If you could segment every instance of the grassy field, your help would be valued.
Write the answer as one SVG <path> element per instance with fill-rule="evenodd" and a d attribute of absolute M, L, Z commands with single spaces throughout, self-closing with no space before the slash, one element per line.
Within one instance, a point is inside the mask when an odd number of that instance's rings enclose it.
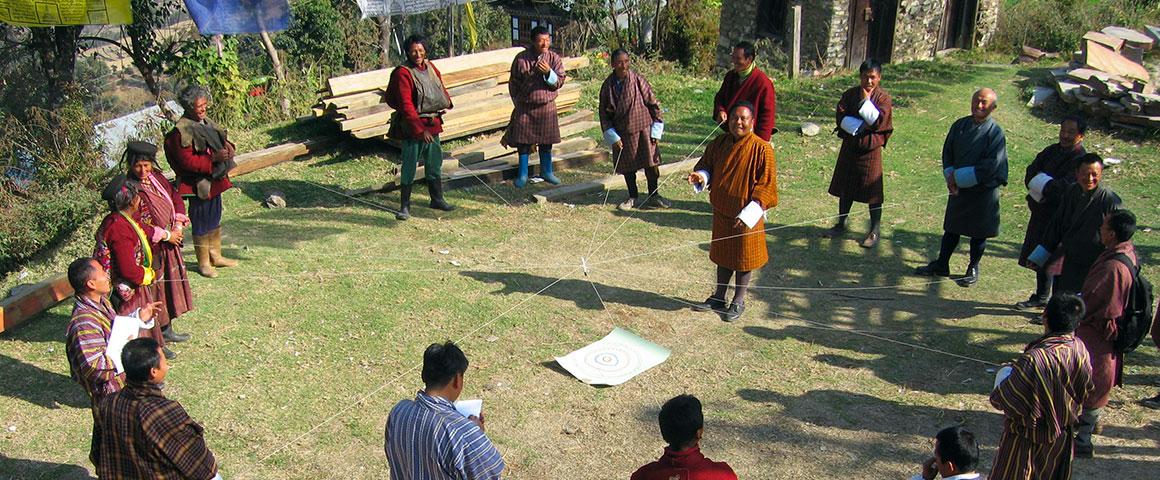
<path fill-rule="evenodd" d="M 928 439 L 942 426 L 964 422 L 980 436 L 984 469 L 988 471 L 1003 419 L 988 403 L 993 364 L 1011 359 L 1042 330 L 1009 306 L 1027 297 L 1035 275 L 1015 264 L 1027 216 L 1020 179 L 1025 165 L 1057 136 L 1053 113 L 1028 112 L 1020 94 L 1044 69 L 950 62 L 888 65 L 882 85 L 896 97 L 896 132 L 885 154 L 887 198 L 882 244 L 869 252 L 856 246 L 868 215 L 860 204 L 852 216 L 853 233 L 845 240 L 821 240 L 816 235 L 831 224 L 837 201 L 824 193 L 840 142 L 830 134 L 802 138 L 795 130 L 804 120 L 832 126 L 832 106 L 853 77 L 779 82 L 777 149 L 781 203 L 772 214 L 768 242 L 772 261 L 757 274 L 745 317 L 735 325 L 687 309 L 712 289 L 712 266 L 706 257 L 710 213 L 704 196 L 694 196 L 679 174 L 662 180 L 663 193 L 676 203 L 673 209 L 619 213 L 624 188 L 562 204 L 529 204 L 528 190 L 477 187 L 450 193 L 456 212 L 436 216 L 419 191 L 413 221 L 399 222 L 376 205 L 396 206 L 397 194 L 368 195 L 359 203 L 323 190 L 359 187 L 390 178 L 386 147 L 364 145 L 247 175 L 226 195 L 225 241 L 243 264 L 213 280 L 193 278 L 197 309 L 176 323 L 196 339 L 178 346 L 166 391 L 202 423 L 226 478 L 384 478 L 383 425 L 390 406 L 421 388 L 417 369 L 424 346 L 447 339 L 459 341 L 471 361 L 465 398 L 484 398 L 489 434 L 504 455 L 510 478 L 623 478 L 662 452 L 655 414 L 665 400 L 684 391 L 702 398 L 707 422 L 702 449 L 713 459 L 728 461 L 742 478 L 909 477 L 930 451 Z M 62 339 L 70 305 L 61 305 L 0 341 L 0 478 L 87 478 L 88 401 L 69 377 Z M 949 123 L 969 113 L 969 95 L 984 85 L 1001 95 L 996 117 L 1007 133 L 1013 184 L 1003 191 L 1003 227 L 982 262 L 982 282 L 970 289 L 909 274 L 936 253 L 945 198 L 938 157 Z M 1133 403 L 1160 388 L 1160 355 L 1148 344 L 1129 357 L 1124 389 L 1116 390 L 1095 459 L 1076 463 L 1077 478 L 1150 478 L 1160 457 L 1160 415 Z M 1104 177 L 1148 228 L 1135 237 L 1148 277 L 1160 280 L 1158 144 L 1091 131 L 1087 149 L 1124 160 Z M 552 360 L 602 337 L 615 326 L 626 328 L 672 350 L 670 360 L 619 387 L 595 388 L 579 383 Z M 655 70 L 650 77 L 666 110 L 665 162 L 698 155 L 697 145 L 715 132 L 707 113 L 719 81 Z M 258 202 L 274 189 L 285 193 L 290 208 L 266 210 Z M 569 183 L 609 173 L 609 164 L 561 175 Z M 965 244 L 951 261 L 955 273 L 966 268 Z M 595 81 L 585 91 L 588 108 L 595 102 Z"/>

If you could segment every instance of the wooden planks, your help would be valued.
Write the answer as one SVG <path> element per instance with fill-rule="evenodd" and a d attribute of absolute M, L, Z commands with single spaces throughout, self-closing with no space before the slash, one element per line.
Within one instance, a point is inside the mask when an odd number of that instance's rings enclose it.
<path fill-rule="evenodd" d="M 0 300 L 0 333 L 7 331 L 61 302 L 71 296 L 74 292 L 65 275 L 61 274 L 48 279 L 34 285 L 25 287 L 22 291 L 10 297 Z"/>
<path fill-rule="evenodd" d="M 447 58 L 432 60 L 433 64 L 440 70 L 441 74 L 446 75 L 478 67 L 494 64 L 505 64 L 510 65 L 516 54 L 524 50 L 521 46 Z M 377 89 L 385 90 L 390 78 L 393 67 L 365 72 L 328 79 L 327 86 L 330 96 L 340 96 Z"/>
<path fill-rule="evenodd" d="M 580 195 L 590 193 L 603 191 L 611 186 L 624 183 L 624 177 L 620 175 L 612 175 L 589 182 L 563 186 L 538 192 L 532 196 L 537 203 L 544 203 L 560 201 Z M 664 176 L 683 171 L 691 171 L 701 157 L 697 157 L 669 164 L 664 164 L 659 167 L 660 175 Z"/>

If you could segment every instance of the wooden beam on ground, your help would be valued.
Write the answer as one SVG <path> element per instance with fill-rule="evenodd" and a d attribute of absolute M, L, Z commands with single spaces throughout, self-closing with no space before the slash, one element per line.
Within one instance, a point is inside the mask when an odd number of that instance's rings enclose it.
<path fill-rule="evenodd" d="M 33 285 L 25 287 L 15 295 L 0 300 L 0 333 L 10 330 L 42 312 L 54 306 L 73 295 L 74 291 L 68 281 L 67 276 L 62 274 Z"/>
<path fill-rule="evenodd" d="M 338 144 L 337 137 L 327 136 L 307 140 L 300 142 L 293 142 L 235 156 L 236 167 L 230 171 L 230 176 L 240 176 L 264 168 L 292 160 L 298 157 L 318 153 L 329 149 Z"/>
<path fill-rule="evenodd" d="M 584 194 L 603 191 L 609 187 L 623 182 L 625 177 L 618 175 L 611 175 L 597 180 L 570 185 L 561 186 L 553 189 L 543 190 L 533 195 L 537 203 L 545 203 L 558 201 Z M 697 157 L 669 164 L 664 164 L 659 167 L 660 175 L 665 176 L 675 172 L 690 171 L 701 158 Z"/>
<path fill-rule="evenodd" d="M 443 181 L 445 188 L 450 189 L 462 188 L 480 184 L 481 181 L 492 184 L 515 178 L 518 173 L 518 169 L 514 164 L 509 166 L 458 172 L 451 175 Z M 608 160 L 608 152 L 603 150 L 590 150 L 554 157 L 553 164 L 557 170 L 561 170 L 590 165 L 597 162 Z M 532 158 L 529 162 L 529 176 L 538 175 L 540 171 L 538 159 Z"/>

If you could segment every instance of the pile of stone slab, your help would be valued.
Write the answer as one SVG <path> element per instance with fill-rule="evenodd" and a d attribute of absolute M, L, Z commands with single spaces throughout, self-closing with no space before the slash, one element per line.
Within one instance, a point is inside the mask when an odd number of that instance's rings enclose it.
<path fill-rule="evenodd" d="M 1142 131 L 1160 128 L 1160 95 L 1156 95 L 1156 86 L 1153 76 L 1145 66 L 1144 58 L 1160 40 L 1160 27 L 1147 27 L 1144 32 L 1111 25 L 1098 32 L 1091 31 L 1084 35 L 1081 48 L 1068 68 L 1053 70 L 1055 90 L 1061 100 L 1073 106 L 1093 119 L 1104 119 L 1117 128 Z"/>

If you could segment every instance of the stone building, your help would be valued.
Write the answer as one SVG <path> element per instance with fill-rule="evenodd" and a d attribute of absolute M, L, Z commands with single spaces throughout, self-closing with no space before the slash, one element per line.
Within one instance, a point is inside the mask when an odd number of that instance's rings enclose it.
<path fill-rule="evenodd" d="M 953 48 L 968 49 L 985 44 L 996 30 L 1001 0 L 723 0 L 717 55 L 718 66 L 728 67 L 732 44 L 742 40 L 769 39 L 789 54 L 793 24 L 791 6 L 802 5 L 802 32 L 801 67 L 823 69 L 858 66 L 868 57 L 884 62 L 899 62 L 932 57 L 938 51 Z"/>

